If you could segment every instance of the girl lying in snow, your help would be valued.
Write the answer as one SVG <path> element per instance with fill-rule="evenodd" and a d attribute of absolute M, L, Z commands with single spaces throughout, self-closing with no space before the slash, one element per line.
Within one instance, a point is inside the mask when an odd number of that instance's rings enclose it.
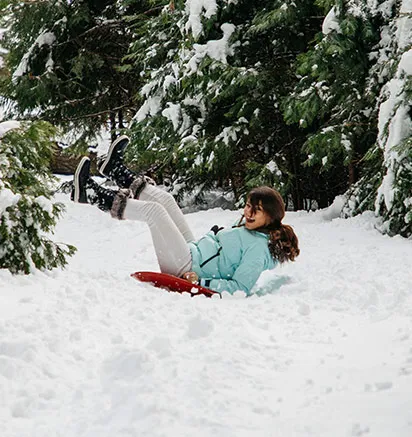
<path fill-rule="evenodd" d="M 184 278 L 219 292 L 226 291 L 232 293 L 240 289 L 249 294 L 263 270 L 273 269 L 278 262 L 293 261 L 299 254 L 298 239 L 291 227 L 281 223 L 285 213 L 284 203 L 280 194 L 272 188 L 266 187 L 255 188 L 249 193 L 243 215 L 237 225 L 229 229 L 219 229 L 215 227 L 199 240 L 195 240 L 183 214 L 172 195 L 154 186 L 152 181 L 129 170 L 123 163 L 123 153 L 129 141 L 126 136 L 121 136 L 111 144 L 107 157 L 98 165 L 99 172 L 114 181 L 121 188 L 117 192 L 100 186 L 89 176 L 90 158 L 83 157 L 75 172 L 71 199 L 76 202 L 95 204 L 102 210 L 110 211 L 112 216 L 119 219 L 139 220 L 147 223 L 150 230 L 161 272 Z"/>

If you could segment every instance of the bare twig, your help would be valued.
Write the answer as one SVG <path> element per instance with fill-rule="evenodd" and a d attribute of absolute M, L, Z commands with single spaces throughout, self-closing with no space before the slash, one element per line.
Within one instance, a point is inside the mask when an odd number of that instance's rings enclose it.
<path fill-rule="evenodd" d="M 67 118 L 68 121 L 73 121 L 85 118 L 90 118 L 105 114 L 108 114 L 122 109 L 128 107 L 128 105 L 126 104 L 121 106 L 120 106 L 106 110 L 90 114 L 88 114 L 76 117 Z"/>

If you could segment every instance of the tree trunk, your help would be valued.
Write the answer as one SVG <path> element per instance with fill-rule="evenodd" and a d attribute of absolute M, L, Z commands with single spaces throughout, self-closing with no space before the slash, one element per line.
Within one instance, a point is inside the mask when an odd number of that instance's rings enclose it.
<path fill-rule="evenodd" d="M 318 208 L 321 209 L 328 207 L 329 205 L 328 193 L 326 189 L 321 191 L 320 191 L 318 195 Z"/>
<path fill-rule="evenodd" d="M 300 163 L 299 160 L 299 152 L 293 144 L 293 153 L 292 160 L 293 172 L 294 182 L 292 192 L 293 206 L 295 211 L 304 209 L 303 191 L 301 187 Z"/>
<path fill-rule="evenodd" d="M 53 174 L 73 175 L 79 162 L 82 157 L 76 156 L 72 156 L 68 154 L 63 152 L 63 149 L 56 145 L 54 149 L 53 155 L 50 164 L 50 169 Z M 91 161 L 91 170 L 90 170 L 92 174 L 97 174 L 97 168 L 96 170 L 97 160 L 97 154 L 93 152 L 89 152 L 89 157 Z"/>
<path fill-rule="evenodd" d="M 116 138 L 116 117 L 115 113 L 111 112 L 110 113 L 110 119 L 111 137 L 111 141 L 113 142 Z"/>
<path fill-rule="evenodd" d="M 123 112 L 124 111 L 120 110 L 118 112 L 118 123 L 119 129 L 123 129 L 124 127 Z"/>
<path fill-rule="evenodd" d="M 353 160 L 351 161 L 350 162 L 348 168 L 348 179 L 349 185 L 352 185 L 357 182 L 357 170 L 355 162 Z"/>

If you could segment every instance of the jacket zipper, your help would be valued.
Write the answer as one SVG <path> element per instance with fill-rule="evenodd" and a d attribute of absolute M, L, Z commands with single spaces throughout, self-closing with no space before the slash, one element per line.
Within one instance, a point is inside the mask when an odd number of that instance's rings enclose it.
<path fill-rule="evenodd" d="M 222 249 L 222 247 L 219 247 L 218 252 L 200 264 L 200 268 L 201 268 L 213 259 L 220 255 L 220 253 Z"/>

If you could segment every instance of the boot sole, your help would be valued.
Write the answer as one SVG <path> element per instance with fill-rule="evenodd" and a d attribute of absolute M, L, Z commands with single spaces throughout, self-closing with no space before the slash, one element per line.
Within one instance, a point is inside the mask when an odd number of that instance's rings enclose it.
<path fill-rule="evenodd" d="M 98 170 L 101 175 L 107 177 L 109 176 L 105 174 L 105 169 L 109 162 L 110 162 L 113 152 L 118 144 L 122 141 L 126 140 L 127 142 L 128 143 L 130 141 L 128 136 L 124 135 L 123 135 L 119 137 L 111 144 L 107 156 L 103 163 L 99 166 Z M 125 147 L 126 148 L 128 144 Z"/>
<path fill-rule="evenodd" d="M 74 202 L 79 203 L 80 191 L 79 178 L 81 171 L 83 168 L 85 163 L 91 160 L 86 156 L 81 159 L 81 160 L 76 169 L 74 176 Z"/>

